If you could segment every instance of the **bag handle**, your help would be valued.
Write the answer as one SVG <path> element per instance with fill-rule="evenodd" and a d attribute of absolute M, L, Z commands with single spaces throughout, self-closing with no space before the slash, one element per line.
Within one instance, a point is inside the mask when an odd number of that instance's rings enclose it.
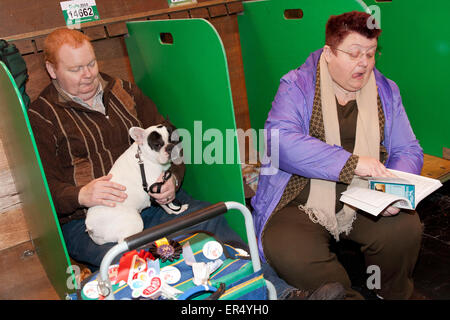
<path fill-rule="evenodd" d="M 212 294 L 204 299 L 205 300 L 218 300 L 223 293 L 224 293 L 226 288 L 225 283 L 220 283 L 219 288 L 213 287 L 215 286 L 205 285 L 201 285 L 193 287 L 189 289 L 179 296 L 178 295 L 178 300 L 187 300 L 201 293 L 210 292 L 212 292 Z"/>

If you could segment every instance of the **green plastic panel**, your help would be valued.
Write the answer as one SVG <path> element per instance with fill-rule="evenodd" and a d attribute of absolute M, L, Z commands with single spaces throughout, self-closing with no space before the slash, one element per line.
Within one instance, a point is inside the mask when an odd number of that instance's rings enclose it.
<path fill-rule="evenodd" d="M 377 68 L 385 75 L 397 83 L 401 92 L 403 103 L 414 131 L 425 153 L 442 157 L 442 147 L 450 148 L 450 50 L 450 1 L 444 0 L 423 1 L 419 0 L 392 0 L 392 2 L 377 2 L 373 0 L 365 1 L 368 6 L 376 5 L 380 10 L 380 17 L 382 33 L 379 40 L 379 45 L 382 54 L 377 63 Z"/>
<path fill-rule="evenodd" d="M 257 130 L 263 128 L 279 85 L 280 78 L 289 71 L 302 65 L 311 52 L 323 47 L 325 40 L 325 25 L 330 15 L 335 15 L 354 10 L 364 11 L 365 7 L 361 1 L 351 0 L 322 0 L 318 1 L 304 0 L 267 0 L 243 2 L 244 10 L 243 14 L 238 16 L 239 29 L 248 99 L 251 127 Z M 285 16 L 285 10 L 295 10 L 296 8 L 302 11 L 295 16 L 302 18 L 293 19 Z"/>
<path fill-rule="evenodd" d="M 0 121 L 0 129 L 1 137 L 18 193 L 22 202 L 22 209 L 37 253 L 49 279 L 60 297 L 64 298 L 65 294 L 70 291 L 67 285 L 70 275 L 66 273 L 70 260 L 63 239 L 49 190 L 28 118 L 26 110 L 17 87 L 11 75 L 5 65 L 0 61 L 0 110 L 1 114 Z"/>
<path fill-rule="evenodd" d="M 183 188 L 195 198 L 215 203 L 221 201 L 235 201 L 245 204 L 241 167 L 239 161 L 239 153 L 236 134 L 236 128 L 227 63 L 224 48 L 218 33 L 208 21 L 201 19 L 181 19 L 175 20 L 132 22 L 127 23 L 129 34 L 126 43 L 134 77 L 137 84 L 156 104 L 161 114 L 170 116 L 170 120 L 176 127 L 187 130 L 189 137 L 183 136 L 184 154 L 187 162 Z M 230 226 L 246 241 L 244 221 L 239 212 L 230 211 L 226 216 Z M 205 155 L 212 155 L 212 159 Z"/>

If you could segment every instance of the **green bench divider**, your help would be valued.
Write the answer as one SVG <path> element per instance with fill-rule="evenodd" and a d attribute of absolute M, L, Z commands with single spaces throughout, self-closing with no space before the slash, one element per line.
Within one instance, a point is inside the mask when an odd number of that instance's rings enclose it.
<path fill-rule="evenodd" d="M 0 111 L 2 115 L 0 119 L 0 130 L 3 144 L 18 193 L 22 202 L 22 208 L 36 251 L 49 279 L 60 297 L 64 298 L 66 293 L 72 291 L 72 281 L 70 273 L 66 273 L 71 265 L 69 256 L 65 245 L 51 197 L 47 182 L 26 111 L 18 89 L 9 71 L 4 64 L 0 61 Z"/>
<path fill-rule="evenodd" d="M 170 116 L 170 121 L 186 134 L 183 138 L 183 145 L 186 167 L 186 173 L 182 187 L 195 198 L 215 203 L 221 201 L 235 201 L 245 204 L 240 158 L 236 132 L 236 126 L 227 63 L 223 44 L 216 30 L 208 21 L 200 19 L 171 20 L 132 22 L 127 23 L 129 35 L 125 40 L 135 81 L 145 94 L 155 102 L 161 114 Z M 226 218 L 232 228 L 246 241 L 244 222 L 239 213 L 234 210 L 226 213 Z"/>
<path fill-rule="evenodd" d="M 354 10 L 364 11 L 366 7 L 356 0 L 342 0 L 338 1 L 332 0 L 309 1 L 289 0 L 264 0 L 243 2 L 244 10 L 243 14 L 238 16 L 239 31 L 244 65 L 245 83 L 247 90 L 249 115 L 252 128 L 258 130 L 263 128 L 270 110 L 282 76 L 303 64 L 310 53 L 322 47 L 325 42 L 325 25 L 330 15 L 334 15 Z"/>
<path fill-rule="evenodd" d="M 447 19 L 450 9 L 450 2 L 443 0 L 425 2 L 421 0 L 395 0 L 388 2 L 372 0 L 331 0 L 311 1 L 287 0 L 243 1 L 244 11 L 238 18 L 251 125 L 255 130 L 263 127 L 278 87 L 280 78 L 289 71 L 303 64 L 309 53 L 323 46 L 325 37 L 325 24 L 330 15 L 334 15 L 353 10 L 366 11 L 380 19 L 382 31 L 379 42 L 379 48 L 382 54 L 377 60 L 376 66 L 383 74 L 397 83 L 401 91 L 403 103 L 414 131 L 425 152 L 442 158 L 442 147 L 449 147 L 450 132 L 448 128 L 450 92 L 448 88 L 450 69 L 450 24 Z M 286 19 L 283 12 L 287 9 L 301 9 L 303 14 L 302 19 Z"/>
<path fill-rule="evenodd" d="M 377 68 L 386 76 L 396 82 L 400 89 L 403 103 L 412 127 L 425 153 L 439 157 L 443 156 L 443 147 L 450 148 L 450 131 L 449 127 L 450 111 L 450 87 L 449 83 L 450 67 L 450 2 L 446 0 L 425 1 L 417 0 L 394 0 L 390 2 L 379 2 L 372 0 L 365 0 L 367 6 L 378 6 L 382 32 L 379 42 L 379 46 L 382 54 L 377 61 Z"/>

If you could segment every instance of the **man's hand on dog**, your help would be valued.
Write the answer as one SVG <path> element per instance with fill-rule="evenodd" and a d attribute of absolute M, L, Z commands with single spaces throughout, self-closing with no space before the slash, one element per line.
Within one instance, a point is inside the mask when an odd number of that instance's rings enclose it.
<path fill-rule="evenodd" d="M 156 193 L 148 192 L 149 195 L 154 198 L 157 203 L 160 204 L 164 205 L 172 202 L 175 198 L 175 192 L 176 190 L 174 177 L 173 176 L 163 184 L 161 188 L 161 192 L 160 193 Z M 162 182 L 163 180 L 164 171 L 159 177 L 156 182 Z"/>
<path fill-rule="evenodd" d="M 117 183 L 110 181 L 112 177 L 112 173 L 107 175 L 93 180 L 89 183 L 81 188 L 79 193 L 78 198 L 80 205 L 87 207 L 92 207 L 98 205 L 102 205 L 112 207 L 116 206 L 116 202 L 123 202 L 127 198 L 127 194 L 125 193 L 126 187 Z"/>

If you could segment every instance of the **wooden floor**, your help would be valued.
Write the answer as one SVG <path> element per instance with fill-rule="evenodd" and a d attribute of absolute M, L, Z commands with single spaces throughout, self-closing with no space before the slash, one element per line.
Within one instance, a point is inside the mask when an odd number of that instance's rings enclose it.
<path fill-rule="evenodd" d="M 0 251 L 0 300 L 58 300 L 60 299 L 47 277 L 45 272 L 36 254 L 28 255 L 23 254 L 29 249 L 32 253 L 33 247 L 31 241 L 23 243 L 11 248 Z"/>

